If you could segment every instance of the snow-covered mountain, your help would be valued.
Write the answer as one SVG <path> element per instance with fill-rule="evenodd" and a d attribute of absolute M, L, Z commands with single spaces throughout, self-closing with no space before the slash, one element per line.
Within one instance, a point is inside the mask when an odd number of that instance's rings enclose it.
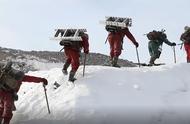
<path fill-rule="evenodd" d="M 15 49 L 5 48 L 0 47 L 0 61 L 4 61 L 9 60 L 13 61 L 15 68 L 18 68 L 25 71 L 26 72 L 30 71 L 34 71 L 42 69 L 47 69 L 47 65 L 46 67 L 47 63 L 50 69 L 54 64 L 55 63 L 59 63 L 59 64 L 61 67 L 64 61 L 65 63 L 65 56 L 63 52 L 47 51 L 27 51 L 19 50 Z M 87 55 L 86 60 L 86 65 L 101 65 L 108 62 L 106 61 L 109 61 L 109 56 L 98 53 L 91 53 Z M 134 63 L 127 60 L 120 59 L 118 63 L 122 66 L 129 67 L 134 67 L 138 64 L 134 64 Z M 82 53 L 81 52 L 80 63 L 83 64 L 84 60 L 84 54 Z M 39 66 L 40 64 L 40 68 Z"/>
<path fill-rule="evenodd" d="M 19 92 L 19 99 L 16 103 L 17 110 L 14 114 L 12 124 L 90 124 L 171 124 L 190 124 L 190 80 L 189 75 L 190 65 L 185 63 L 180 63 L 180 64 L 157 66 L 158 67 L 135 67 L 131 68 L 127 67 L 117 68 L 101 66 L 86 66 L 85 76 L 82 75 L 83 69 L 82 65 L 77 72 L 75 86 L 67 81 L 68 77 L 62 74 L 60 64 L 55 64 L 49 71 L 49 69 L 37 71 L 31 71 L 27 74 L 48 78 L 49 83 L 47 87 L 47 92 L 51 114 L 48 114 L 44 91 L 42 85 L 43 84 L 27 83 L 28 82 L 23 83 Z M 54 89 L 54 83 L 55 81 L 62 85 L 58 89 Z M 49 67 L 48 63 L 41 67 Z"/>

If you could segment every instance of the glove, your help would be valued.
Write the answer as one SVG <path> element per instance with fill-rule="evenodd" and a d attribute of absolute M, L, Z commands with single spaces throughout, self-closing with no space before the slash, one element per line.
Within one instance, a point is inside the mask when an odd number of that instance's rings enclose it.
<path fill-rule="evenodd" d="M 84 50 L 84 53 L 89 54 L 89 50 Z"/>
<path fill-rule="evenodd" d="M 137 48 L 139 46 L 138 42 L 134 42 L 134 44 Z"/>
<path fill-rule="evenodd" d="M 20 71 L 18 71 L 15 75 L 15 79 L 18 80 L 22 80 L 24 76 L 24 72 Z"/>
<path fill-rule="evenodd" d="M 43 83 L 43 85 L 48 85 L 48 81 L 44 78 L 41 79 L 41 80 Z"/>
<path fill-rule="evenodd" d="M 18 101 L 18 95 L 15 91 L 13 94 L 13 97 L 14 101 Z"/>
<path fill-rule="evenodd" d="M 175 44 L 173 41 L 172 46 L 176 46 L 176 42 Z"/>
<path fill-rule="evenodd" d="M 64 45 L 64 41 L 63 40 L 58 43 L 62 46 Z"/>

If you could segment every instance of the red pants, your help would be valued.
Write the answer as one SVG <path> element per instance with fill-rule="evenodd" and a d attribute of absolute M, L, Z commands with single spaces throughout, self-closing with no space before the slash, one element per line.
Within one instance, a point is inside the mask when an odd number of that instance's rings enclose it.
<path fill-rule="evenodd" d="M 9 124 L 9 122 L 11 119 L 13 115 L 12 110 L 13 110 L 14 102 L 12 93 L 11 93 L 7 91 L 0 90 L 0 119 L 1 117 L 4 121 L 4 123 Z"/>
<path fill-rule="evenodd" d="M 184 45 L 186 52 L 187 58 L 187 62 L 190 62 L 190 44 L 189 43 L 185 43 Z"/>
<path fill-rule="evenodd" d="M 71 63 L 71 67 L 72 69 L 70 70 L 76 72 L 79 67 L 80 64 L 79 59 L 80 55 L 78 51 L 71 49 L 65 49 L 65 54 L 67 58 L 66 62 L 67 61 L 69 63 Z"/>
<path fill-rule="evenodd" d="M 121 41 L 115 40 L 109 40 L 110 48 L 110 56 L 111 58 L 116 57 L 118 57 L 121 53 L 122 48 L 122 44 Z"/>

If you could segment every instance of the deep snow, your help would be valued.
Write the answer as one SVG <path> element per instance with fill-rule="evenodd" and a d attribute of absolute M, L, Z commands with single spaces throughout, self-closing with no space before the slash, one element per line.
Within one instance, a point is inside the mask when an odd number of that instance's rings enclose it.
<path fill-rule="evenodd" d="M 135 67 L 131 68 L 127 67 L 117 68 L 101 66 L 86 66 L 85 77 L 82 76 L 83 66 L 80 67 L 76 75 L 77 79 L 75 87 L 71 83 L 67 81 L 68 77 L 62 74 L 60 66 L 49 70 L 45 70 L 30 72 L 28 74 L 47 78 L 49 82 L 47 89 L 47 93 L 50 106 L 51 114 L 48 114 L 43 87 L 42 84 L 30 83 L 24 82 L 19 92 L 19 99 L 16 103 L 17 110 L 14 114 L 12 121 L 12 124 L 72 124 L 140 124 L 190 124 L 190 120 L 189 116 L 190 110 L 190 80 L 189 75 L 190 65 L 185 63 L 177 64 L 152 67 Z M 55 90 L 53 84 L 56 81 L 62 85 L 59 88 Z M 47 69 L 49 69 L 47 64 Z"/>

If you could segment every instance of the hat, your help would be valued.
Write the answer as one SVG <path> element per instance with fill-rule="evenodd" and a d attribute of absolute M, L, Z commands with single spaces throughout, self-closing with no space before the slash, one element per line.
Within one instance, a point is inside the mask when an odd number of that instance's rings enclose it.
<path fill-rule="evenodd" d="M 184 29 L 186 31 L 190 29 L 190 27 L 189 26 L 185 26 Z"/>

